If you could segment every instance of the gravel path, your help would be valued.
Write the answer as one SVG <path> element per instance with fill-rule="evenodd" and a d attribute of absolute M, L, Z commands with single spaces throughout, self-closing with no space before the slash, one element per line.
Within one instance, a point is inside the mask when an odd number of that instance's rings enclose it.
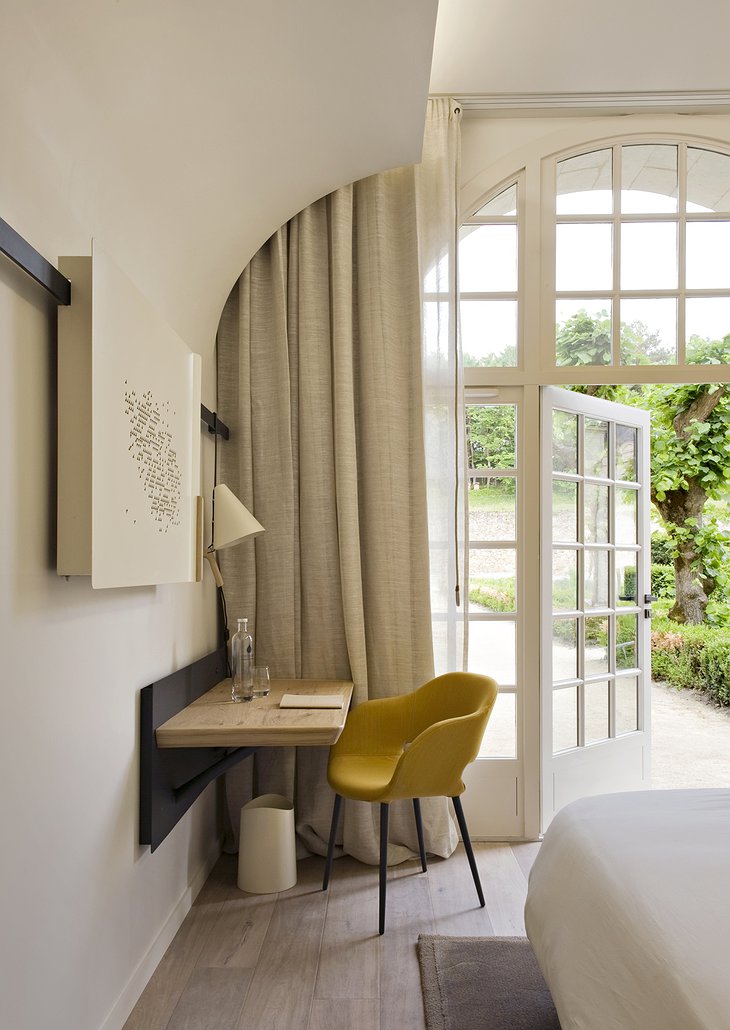
<path fill-rule="evenodd" d="M 730 707 L 720 708 L 708 702 L 702 693 L 686 690 L 677 690 L 661 682 L 653 682 L 652 687 L 652 787 L 658 788 L 730 787 Z"/>

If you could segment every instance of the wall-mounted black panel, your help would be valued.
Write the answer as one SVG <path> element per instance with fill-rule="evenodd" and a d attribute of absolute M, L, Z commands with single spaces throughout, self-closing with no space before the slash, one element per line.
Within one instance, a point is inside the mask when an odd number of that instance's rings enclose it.
<path fill-rule="evenodd" d="M 211 781 L 246 757 L 254 753 L 254 748 L 157 748 L 155 729 L 227 677 L 226 649 L 222 647 L 193 664 L 143 688 L 140 694 L 140 811 L 139 844 L 149 844 L 154 851 Z"/>

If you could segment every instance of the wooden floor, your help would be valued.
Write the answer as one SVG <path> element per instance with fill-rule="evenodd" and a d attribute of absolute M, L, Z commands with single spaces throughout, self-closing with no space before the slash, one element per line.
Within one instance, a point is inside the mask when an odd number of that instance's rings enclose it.
<path fill-rule="evenodd" d="M 124 1030 L 424 1030 L 416 944 L 419 933 L 457 935 L 524 935 L 523 910 L 529 869 L 540 845 L 536 844 L 474 843 L 487 907 L 479 908 L 473 881 L 462 846 L 446 861 L 429 857 L 429 871 L 423 875 L 416 860 L 389 869 L 385 936 L 377 936 L 378 870 L 347 858 L 336 860 L 328 893 L 320 890 L 324 860 L 315 856 L 298 862 L 298 885 L 278 895 L 257 896 L 243 893 L 236 887 L 236 856 L 222 855 L 129 1018 Z"/>

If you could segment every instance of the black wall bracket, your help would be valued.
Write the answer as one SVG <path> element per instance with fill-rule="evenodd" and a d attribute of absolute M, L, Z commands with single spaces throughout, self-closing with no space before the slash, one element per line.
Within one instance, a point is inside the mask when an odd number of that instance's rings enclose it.
<path fill-rule="evenodd" d="M 4 254 L 50 293 L 59 305 L 68 306 L 71 302 L 71 282 L 53 265 L 36 250 L 6 222 L 0 217 L 0 253 Z M 207 425 L 209 432 L 220 436 L 224 439 L 229 439 L 229 428 L 212 412 L 201 403 L 201 420 Z"/>
<path fill-rule="evenodd" d="M 6 222 L 0 218 L 0 252 L 4 254 L 50 293 L 60 305 L 69 305 L 71 301 L 71 283 L 45 258 L 22 237 Z"/>
<path fill-rule="evenodd" d="M 155 729 L 226 677 L 226 651 L 223 646 L 198 661 L 143 688 L 140 693 L 140 788 L 139 843 L 156 849 L 210 782 L 254 752 L 256 748 L 157 748 Z"/>
<path fill-rule="evenodd" d="M 210 411 L 208 408 L 201 404 L 201 420 L 207 425 L 209 433 L 218 435 L 225 439 L 229 439 L 230 434 L 229 427 L 219 419 L 216 413 Z"/>

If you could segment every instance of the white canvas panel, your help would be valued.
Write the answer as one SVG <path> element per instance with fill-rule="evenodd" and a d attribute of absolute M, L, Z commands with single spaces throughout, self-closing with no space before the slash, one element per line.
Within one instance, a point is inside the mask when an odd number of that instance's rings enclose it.
<path fill-rule="evenodd" d="M 143 295 L 94 240 L 92 256 L 93 299 L 92 322 L 92 586 L 115 587 L 195 581 L 196 498 L 200 491 L 200 359 L 159 315 Z"/>

